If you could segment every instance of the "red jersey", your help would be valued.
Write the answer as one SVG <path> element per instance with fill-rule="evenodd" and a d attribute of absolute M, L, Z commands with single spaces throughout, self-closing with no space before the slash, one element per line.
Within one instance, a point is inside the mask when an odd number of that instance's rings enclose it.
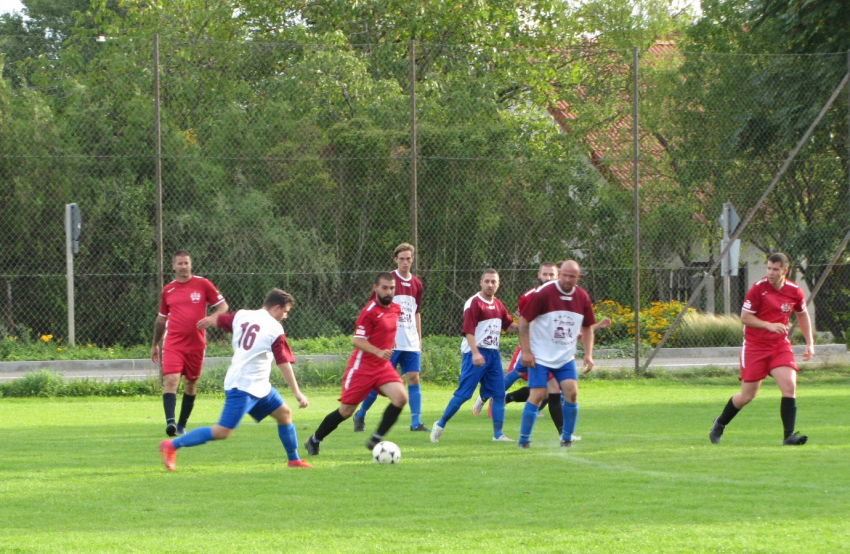
<path fill-rule="evenodd" d="M 782 288 L 778 290 L 773 287 L 767 278 L 763 278 L 754 284 L 748 292 L 741 310 L 755 315 L 758 319 L 771 323 L 782 323 L 787 327 L 792 310 L 799 313 L 807 311 L 804 295 L 800 287 L 796 284 L 786 279 Z M 766 329 L 744 326 L 744 341 L 746 345 L 751 346 L 770 348 L 789 342 L 787 334 L 772 333 Z"/>
<path fill-rule="evenodd" d="M 522 295 L 520 297 L 518 301 L 518 314 L 522 316 L 522 311 L 524 307 L 527 303 L 530 296 L 535 293 L 538 287 L 534 287 Z"/>
<path fill-rule="evenodd" d="M 558 281 L 554 280 L 541 285 L 533 294 L 529 295 L 521 314 L 529 323 L 530 347 L 538 363 L 551 368 L 559 368 L 574 359 L 578 337 L 582 327 L 589 327 L 596 323 L 591 300 L 587 292 L 579 286 L 575 286 L 572 291 L 562 291 Z"/>
<path fill-rule="evenodd" d="M 372 345 L 382 350 L 392 350 L 395 342 L 398 323 L 402 310 L 398 304 L 392 303 L 387 307 L 382 306 L 379 302 L 370 301 L 360 312 L 355 329 L 354 338 L 366 339 Z M 356 365 L 363 368 L 377 368 L 389 364 L 389 360 L 384 360 L 374 355 L 355 348 L 349 360 L 348 369 Z"/>
<path fill-rule="evenodd" d="M 202 277 L 193 275 L 185 284 L 175 280 L 165 286 L 162 292 L 159 316 L 167 318 L 166 325 L 166 330 L 163 340 L 163 348 L 183 350 L 202 350 L 206 347 L 205 336 L 205 331 L 197 328 L 198 321 L 207 315 L 207 305 L 215 306 L 225 301 L 221 294 L 210 281 Z"/>
<path fill-rule="evenodd" d="M 421 309 L 423 289 L 422 282 L 413 274 L 407 280 L 399 274 L 398 270 L 393 270 L 396 288 L 393 302 L 399 305 L 402 310 L 399 320 L 396 338 L 395 350 L 419 352 L 421 348 L 415 315 L 420 313 Z M 368 301 L 376 301 L 375 291 L 373 291 Z"/>

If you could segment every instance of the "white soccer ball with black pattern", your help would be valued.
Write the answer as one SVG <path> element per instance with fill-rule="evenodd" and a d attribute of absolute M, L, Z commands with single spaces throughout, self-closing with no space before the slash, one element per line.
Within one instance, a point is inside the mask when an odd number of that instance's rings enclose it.
<path fill-rule="evenodd" d="M 372 453 L 374 461 L 379 464 L 396 464 L 400 461 L 401 455 L 401 451 L 397 444 L 389 441 L 381 441 L 373 448 Z"/>

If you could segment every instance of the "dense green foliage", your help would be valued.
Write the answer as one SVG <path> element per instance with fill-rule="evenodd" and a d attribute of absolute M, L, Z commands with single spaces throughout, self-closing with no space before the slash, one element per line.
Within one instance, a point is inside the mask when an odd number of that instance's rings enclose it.
<path fill-rule="evenodd" d="M 615 98 L 624 81 L 601 81 L 593 63 L 620 63 L 619 48 L 635 43 L 647 45 L 672 24 L 665 11 L 650 2 L 632 16 L 634 2 L 589 2 L 565 11 L 557 0 L 522 4 L 493 0 L 465 7 L 450 4 L 378 2 L 354 3 L 165 2 L 69 0 L 55 3 L 26 1 L 28 19 L 7 15 L 0 19 L 3 80 L 0 92 L 0 174 L 5 193 L 0 218 L 10 229 L 0 235 L 0 257 L 13 298 L 3 324 L 11 335 L 22 325 L 40 333 L 65 337 L 61 204 L 76 201 L 84 213 L 83 249 L 77 260 L 77 342 L 129 345 L 147 341 L 157 303 L 153 34 L 160 34 L 160 48 L 164 245 L 166 253 L 184 247 L 193 254 L 196 272 L 214 280 L 234 308 L 255 306 L 269 286 L 284 286 L 299 302 L 291 318 L 303 337 L 346 333 L 367 295 L 374 271 L 387 269 L 393 245 L 411 239 L 410 186 L 413 159 L 418 171 L 418 272 L 426 283 L 425 332 L 448 334 L 458 332 L 462 302 L 476 291 L 480 271 L 489 265 L 503 271 L 503 296 L 511 305 L 530 285 L 539 259 L 563 259 L 575 251 L 592 249 L 595 294 L 625 301 L 630 295 L 618 263 L 628 252 L 628 202 L 620 190 L 605 184 L 578 146 L 584 131 L 613 114 L 611 104 L 583 102 L 586 89 Z M 585 103 L 585 118 L 564 134 L 547 114 L 553 98 Z M 418 151 L 412 152 L 410 123 L 411 59 L 414 63 Z M 610 50 L 591 55 L 576 48 L 590 32 Z"/>
<path fill-rule="evenodd" d="M 19 334 L 22 328 L 66 338 L 64 259 L 61 222 L 63 203 L 78 202 L 85 216 L 81 252 L 76 259 L 76 331 L 78 343 L 127 346 L 148 342 L 158 300 L 156 166 L 154 75 L 160 76 L 165 280 L 170 276 L 168 253 L 184 247 L 193 254 L 196 273 L 212 278 L 234 308 L 255 307 L 270 286 L 283 286 L 297 297 L 291 323 L 302 337 L 348 333 L 376 272 L 390 268 L 392 246 L 413 239 L 411 176 L 416 173 L 417 272 L 425 283 L 424 333 L 450 335 L 459 332 L 463 301 L 477 291 L 480 271 L 489 265 L 502 271 L 501 296 L 509 306 L 530 286 L 538 261 L 580 257 L 593 298 L 634 304 L 634 206 L 631 191 L 631 46 L 640 48 L 641 186 L 640 309 L 654 301 L 683 300 L 689 287 L 673 286 L 674 266 L 685 280 L 696 279 L 719 252 L 717 216 L 726 200 L 745 212 L 755 201 L 846 70 L 847 2 L 770 0 L 706 2 L 699 18 L 673 17 L 664 2 L 621 0 L 444 3 L 395 1 L 263 2 L 252 0 L 26 0 L 27 16 L 0 16 L 0 182 L 4 200 L 0 207 L 0 276 L 6 287 L 0 333 Z M 796 273 L 812 287 L 841 238 L 847 215 L 847 104 L 837 103 L 743 237 L 760 251 L 785 250 L 794 258 Z M 838 337 L 844 333 L 850 280 L 844 270 L 828 281 L 817 301 L 818 323 Z M 657 54 L 658 41 L 676 45 L 672 55 Z M 413 91 L 415 95 L 416 150 L 411 131 Z M 159 66 L 154 68 L 154 35 L 159 37 Z M 560 127 L 551 116 L 556 105 L 560 111 Z"/>

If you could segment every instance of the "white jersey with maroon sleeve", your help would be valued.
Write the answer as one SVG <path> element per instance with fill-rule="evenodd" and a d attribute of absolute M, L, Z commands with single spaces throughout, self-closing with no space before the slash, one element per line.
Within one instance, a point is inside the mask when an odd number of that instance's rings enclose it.
<path fill-rule="evenodd" d="M 576 350 L 578 336 L 582 327 L 588 327 L 596 323 L 591 300 L 587 292 L 579 286 L 575 286 L 572 291 L 564 292 L 557 281 L 551 281 L 540 286 L 528 299 L 522 309 L 521 315 L 529 322 L 530 346 L 537 363 L 552 368 L 559 368 L 574 359 Z"/>
<path fill-rule="evenodd" d="M 475 335 L 475 341 L 478 348 L 498 349 L 500 344 L 500 336 L 503 328 L 509 327 L 513 321 L 510 314 L 501 301 L 494 297 L 491 301 L 484 300 L 479 293 L 467 300 L 464 306 L 464 317 L 463 330 L 464 336 L 461 346 L 461 353 L 471 353 L 471 348 L 465 335 Z"/>
<path fill-rule="evenodd" d="M 411 274 L 409 279 L 404 279 L 395 269 L 394 274 L 396 287 L 393 302 L 401 307 L 401 314 L 399 318 L 395 344 L 395 350 L 420 352 L 421 346 L 419 334 L 416 324 L 416 314 L 420 313 L 423 289 L 421 281 L 415 276 Z"/>
<path fill-rule="evenodd" d="M 272 390 L 269 379 L 273 361 L 277 364 L 296 361 L 286 339 L 282 325 L 264 309 L 258 310 L 240 310 L 232 314 L 225 314 L 218 317 L 217 326 L 233 333 L 232 343 L 233 349 L 233 356 L 224 381 L 225 390 L 236 388 L 258 398 L 264 397 Z"/>
<path fill-rule="evenodd" d="M 758 319 L 771 323 L 783 323 L 787 328 L 791 312 L 806 312 L 805 298 L 801 288 L 791 281 L 785 280 L 783 287 L 778 290 L 773 287 L 766 277 L 754 284 L 748 292 L 741 310 L 754 314 Z M 744 339 L 747 346 L 771 348 L 779 344 L 788 342 L 787 334 L 776 333 L 760 328 L 744 326 Z"/>

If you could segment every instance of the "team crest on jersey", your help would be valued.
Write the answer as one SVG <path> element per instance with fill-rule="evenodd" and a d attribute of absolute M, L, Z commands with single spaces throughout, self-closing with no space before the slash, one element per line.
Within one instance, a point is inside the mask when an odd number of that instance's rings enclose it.
<path fill-rule="evenodd" d="M 781 309 L 782 313 L 789 313 L 791 310 L 791 304 L 786 302 L 781 304 Z"/>
<path fill-rule="evenodd" d="M 201 293 L 197 291 L 194 291 L 190 294 L 190 298 L 193 303 L 198 303 L 201 301 L 202 297 Z"/>
<path fill-rule="evenodd" d="M 487 336 L 483 339 L 482 344 L 489 346 L 499 346 L 499 333 L 501 328 L 500 324 L 490 323 L 486 329 Z"/>
<path fill-rule="evenodd" d="M 553 339 L 565 339 L 573 337 L 572 329 L 568 328 L 574 325 L 572 321 L 566 318 L 559 318 L 554 321 L 555 325 L 555 329 L 553 335 Z"/>

